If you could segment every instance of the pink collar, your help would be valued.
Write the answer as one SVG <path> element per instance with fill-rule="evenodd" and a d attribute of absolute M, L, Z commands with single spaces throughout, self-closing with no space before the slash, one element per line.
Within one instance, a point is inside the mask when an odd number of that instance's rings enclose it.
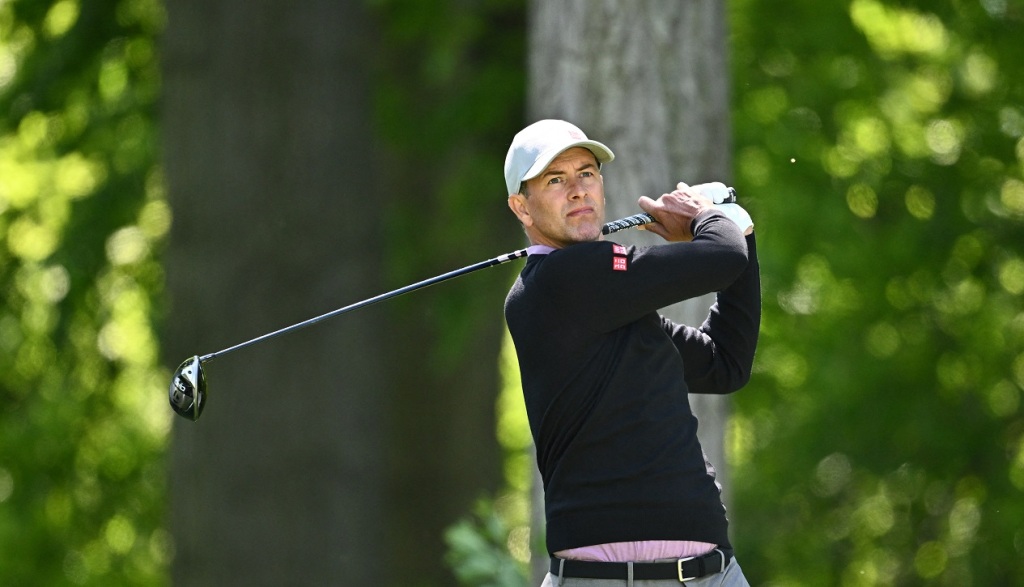
<path fill-rule="evenodd" d="M 526 249 L 528 255 L 546 255 L 558 249 L 552 247 L 544 245 L 532 245 Z"/>

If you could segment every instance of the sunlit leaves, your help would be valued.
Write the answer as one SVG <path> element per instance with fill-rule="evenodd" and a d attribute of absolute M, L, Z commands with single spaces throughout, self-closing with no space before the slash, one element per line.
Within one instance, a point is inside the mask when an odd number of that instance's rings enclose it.
<path fill-rule="evenodd" d="M 945 549 L 941 543 L 936 541 L 930 541 L 923 544 L 916 552 L 914 558 L 914 566 L 919 576 L 924 579 L 933 579 L 945 570 L 948 560 L 948 556 Z"/>
<path fill-rule="evenodd" d="M 0 408 L 0 555 L 0 584 L 162 584 L 170 550 L 163 525 L 163 451 L 170 419 L 158 393 L 166 378 L 158 366 L 153 320 L 160 281 L 157 251 L 171 221 L 155 171 L 154 105 L 159 87 L 153 46 L 162 11 L 153 2 L 0 2 Z"/>
<path fill-rule="evenodd" d="M 967 92 L 977 96 L 990 92 L 998 83 L 998 66 L 994 59 L 981 50 L 976 49 L 966 56 L 960 68 L 960 77 Z"/>
<path fill-rule="evenodd" d="M 518 361 L 511 337 L 506 330 L 501 353 L 500 372 L 502 383 L 496 408 L 497 416 L 497 436 L 504 453 L 504 474 L 505 488 L 495 503 L 489 505 L 494 509 L 493 514 L 507 527 L 502 537 L 506 540 L 508 553 L 523 566 L 530 561 L 531 553 L 541 535 L 540 529 L 530 529 L 535 517 L 531 515 L 531 492 L 536 475 L 536 466 L 533 456 L 534 449 L 521 385 Z M 517 573 L 510 574 L 510 578 L 519 578 L 522 573 L 521 567 Z M 449 533 L 448 541 L 453 537 Z"/>
<path fill-rule="evenodd" d="M 1015 487 L 1024 492 L 1024 438 L 1021 438 L 1020 444 L 1015 451 L 1015 456 L 1012 462 L 1009 473 L 1010 479 Z"/>
<path fill-rule="evenodd" d="M 1010 178 L 1005 181 L 1000 188 L 999 201 L 1005 213 L 1018 219 L 1024 219 L 1024 181 L 1014 178 Z"/>
<path fill-rule="evenodd" d="M 16 134 L 0 141 L 0 211 L 11 209 L 23 212 L 13 216 L 6 235 L 8 249 L 16 256 L 29 261 L 40 261 L 50 256 L 59 245 L 61 232 L 69 220 L 71 201 L 90 194 L 102 180 L 105 174 L 103 164 L 96 160 L 91 160 L 78 151 L 59 156 L 53 150 L 53 144 L 60 138 L 61 124 L 58 117 L 47 116 L 39 112 L 31 112 L 21 120 Z"/>
<path fill-rule="evenodd" d="M 990 410 L 993 415 L 1000 418 L 1011 416 L 1016 413 L 1020 406 L 1020 389 L 1012 382 L 1004 379 L 999 381 L 988 390 L 985 399 Z"/>
<path fill-rule="evenodd" d="M 846 196 L 847 205 L 852 213 L 857 217 L 867 219 L 876 215 L 878 204 L 878 197 L 874 190 L 870 185 L 862 183 L 858 183 L 850 186 L 847 191 Z"/>
<path fill-rule="evenodd" d="M 931 153 L 932 160 L 941 165 L 952 165 L 958 161 L 965 136 L 965 132 L 963 126 L 957 120 L 939 119 L 930 122 L 925 129 L 925 142 Z"/>
<path fill-rule="evenodd" d="M 128 81 L 128 73 L 126 65 L 122 59 L 111 59 L 102 64 L 97 82 L 100 96 L 107 101 L 115 101 L 120 97 L 127 87 Z"/>
<path fill-rule="evenodd" d="M 820 461 L 815 469 L 814 484 L 815 493 L 827 497 L 836 495 L 847 488 L 852 479 L 853 468 L 847 456 L 841 453 L 833 453 Z"/>
<path fill-rule="evenodd" d="M 1024 457 L 1020 456 L 1024 439 L 1024 242 L 1019 237 L 1024 216 L 1024 96 L 1015 80 L 1023 76 L 1020 14 L 1001 0 L 979 6 L 852 0 L 841 14 L 820 3 L 791 3 L 787 19 L 773 19 L 771 2 L 744 0 L 733 9 L 740 60 L 736 70 L 737 184 L 757 216 L 766 289 L 762 337 L 751 387 L 737 397 L 734 451 L 739 499 L 740 542 L 754 553 L 744 566 L 779 584 L 897 585 L 922 583 L 1018 584 L 1024 577 L 1024 534 L 1001 516 L 1024 516 Z M 783 148 L 807 141 L 821 146 L 817 155 L 786 166 Z M 821 550 L 798 539 L 789 550 L 786 536 L 825 538 Z M 795 125 L 800 111 L 816 113 L 821 126 Z M 784 96 L 775 109 L 752 106 L 762 96 Z M 762 518 L 753 504 L 776 503 L 775 515 Z M 799 580 L 786 568 L 791 560 L 804 567 Z M 761 429 L 772 430 L 770 446 L 757 441 Z M 834 559 L 832 567 L 806 563 L 811 560 Z"/>
<path fill-rule="evenodd" d="M 486 585 L 494 587 L 523 587 L 528 583 L 520 560 L 529 556 L 528 536 L 507 527 L 498 504 L 482 501 L 476 507 L 473 517 L 464 519 L 446 530 L 444 538 L 449 550 L 446 557 L 454 572 L 460 585 Z"/>
<path fill-rule="evenodd" d="M 779 388 L 779 392 L 785 394 L 788 390 L 799 389 L 806 383 L 810 367 L 805 355 L 793 351 L 781 345 L 766 345 L 759 350 L 758 365 L 754 372 L 762 373 L 774 379 Z"/>
<path fill-rule="evenodd" d="M 161 32 L 166 22 L 166 14 L 161 0 L 125 0 L 116 4 L 115 11 L 115 18 L 118 25 L 128 28 L 137 27 L 141 35 L 132 41 L 140 41 L 150 44 L 155 40 L 157 34 Z"/>
<path fill-rule="evenodd" d="M 912 185 L 907 190 L 905 196 L 905 203 L 907 210 L 911 215 L 920 220 L 925 221 L 929 219 L 933 216 L 935 209 L 935 196 L 928 188 L 918 185 Z"/>
<path fill-rule="evenodd" d="M 891 59 L 907 53 L 914 54 L 939 55 L 945 51 L 949 43 L 949 38 L 945 26 L 935 15 L 896 8 L 875 0 L 854 0 L 850 6 L 850 13 L 853 22 L 866 36 L 877 54 L 884 58 Z"/>
<path fill-rule="evenodd" d="M 14 15 L 12 2 L 0 4 L 0 37 L 3 41 L 0 45 L 0 91 L 6 90 L 13 81 L 24 58 L 35 46 L 36 35 L 32 28 L 23 24 Z"/>
<path fill-rule="evenodd" d="M 1024 261 L 1017 257 L 1013 257 L 1004 261 L 1000 266 L 998 272 L 998 277 L 1000 285 L 1009 293 L 1013 295 L 1017 295 L 1024 294 Z"/>
<path fill-rule="evenodd" d="M 799 315 L 809 315 L 823 312 L 831 316 L 840 316 L 849 314 L 861 305 L 861 297 L 854 282 L 837 278 L 828 260 L 823 256 L 816 254 L 807 254 L 797 262 L 796 280 L 791 289 L 782 291 L 778 297 L 778 304 L 786 312 Z"/>
<path fill-rule="evenodd" d="M 74 25 L 78 18 L 79 14 L 79 5 L 77 0 L 60 0 L 54 4 L 50 8 L 43 23 L 43 30 L 46 35 L 51 38 L 59 37 L 63 35 Z"/>

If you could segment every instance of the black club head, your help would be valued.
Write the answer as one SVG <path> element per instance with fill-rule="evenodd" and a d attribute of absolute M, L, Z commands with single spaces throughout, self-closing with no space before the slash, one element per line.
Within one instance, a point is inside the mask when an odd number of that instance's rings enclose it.
<path fill-rule="evenodd" d="M 193 421 L 197 421 L 206 404 L 206 382 L 201 360 L 197 355 L 186 360 L 178 367 L 173 376 L 169 388 L 169 401 L 171 406 L 178 415 Z"/>

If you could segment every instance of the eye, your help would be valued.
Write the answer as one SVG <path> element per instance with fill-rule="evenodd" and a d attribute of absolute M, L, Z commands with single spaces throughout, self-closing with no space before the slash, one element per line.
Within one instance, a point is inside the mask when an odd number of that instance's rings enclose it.
<path fill-rule="evenodd" d="M 561 183 L 561 178 L 559 177 L 553 177 L 548 181 L 548 185 L 552 185 L 554 184 Z"/>
<path fill-rule="evenodd" d="M 594 172 L 590 171 L 585 171 L 581 172 L 580 176 L 584 178 L 590 178 L 594 176 Z"/>

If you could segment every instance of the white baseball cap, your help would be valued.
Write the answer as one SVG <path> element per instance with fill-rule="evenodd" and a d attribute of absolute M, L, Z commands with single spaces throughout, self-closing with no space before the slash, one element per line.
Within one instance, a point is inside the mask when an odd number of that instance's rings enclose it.
<path fill-rule="evenodd" d="M 595 156 L 600 165 L 614 160 L 614 154 L 609 148 L 600 142 L 589 140 L 582 130 L 569 122 L 549 119 L 536 122 L 528 126 L 516 134 L 506 156 L 504 167 L 506 184 L 509 196 L 519 192 L 521 183 L 542 173 L 559 154 L 573 147 L 583 147 L 589 149 Z"/>

